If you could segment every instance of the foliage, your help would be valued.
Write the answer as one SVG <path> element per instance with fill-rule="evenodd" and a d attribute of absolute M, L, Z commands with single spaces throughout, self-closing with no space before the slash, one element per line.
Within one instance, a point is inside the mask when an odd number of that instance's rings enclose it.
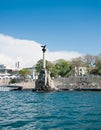
<path fill-rule="evenodd" d="M 68 72 L 70 71 L 70 66 L 67 61 L 63 60 L 64 59 L 60 59 L 56 61 L 54 62 L 56 63 L 51 63 L 51 62 L 46 60 L 46 68 L 49 72 L 50 70 L 51 76 L 52 77 L 56 77 L 60 75 L 60 76 L 65 77 L 63 76 L 68 76 Z M 38 72 L 39 73 L 42 68 L 43 61 L 42 60 L 42 59 L 38 61 L 36 65 L 36 72 Z"/>
<path fill-rule="evenodd" d="M 101 75 L 101 69 L 98 70 L 98 75 Z"/>
<path fill-rule="evenodd" d="M 67 61 L 66 61 L 63 59 L 59 59 L 58 61 L 57 59 L 55 66 L 55 70 L 58 72 L 56 73 L 62 77 L 67 77 L 69 72 L 70 72 L 71 68 Z"/>
<path fill-rule="evenodd" d="M 73 67 L 77 66 L 76 67 L 84 66 L 83 65 L 82 57 L 76 57 L 78 58 L 73 58 L 71 62 L 71 66 Z"/>
<path fill-rule="evenodd" d="M 37 73 L 39 73 L 43 66 L 43 60 L 41 58 L 37 63 L 35 68 Z"/>
<path fill-rule="evenodd" d="M 100 54 L 96 56 L 95 55 L 95 60 L 94 67 L 91 72 L 91 74 L 101 75 L 101 54 Z"/>
<path fill-rule="evenodd" d="M 88 73 L 90 74 L 93 68 L 94 70 L 95 66 L 96 57 L 92 55 L 88 54 L 84 56 L 83 59 L 84 65 L 87 69 Z"/>
<path fill-rule="evenodd" d="M 82 57 L 78 57 L 71 60 L 73 61 L 70 62 L 71 68 L 71 75 L 75 75 L 76 72 L 76 75 L 79 75 L 79 67 L 84 66 L 84 64 L 82 60 Z M 75 71 L 75 67 L 76 69 L 78 71 Z"/>
<path fill-rule="evenodd" d="M 101 54 L 97 55 L 98 56 L 94 56 L 92 55 L 88 54 L 82 57 L 78 57 L 73 59 L 69 62 L 65 61 L 67 60 L 61 59 L 54 61 L 56 62 L 51 63 L 51 62 L 46 60 L 46 69 L 50 71 L 51 72 L 51 76 L 54 77 L 59 77 L 57 76 L 66 77 L 70 75 L 74 75 L 76 73 L 78 76 L 79 72 L 79 67 L 86 67 L 88 74 L 90 74 L 101 75 Z M 39 73 L 42 68 L 43 64 L 43 60 L 42 59 L 38 61 L 36 65 L 36 72 L 38 72 Z M 76 67 L 76 72 L 75 70 Z"/>
<path fill-rule="evenodd" d="M 9 83 L 13 84 L 18 82 L 17 81 L 14 77 L 14 79 L 11 79 Z"/>
<path fill-rule="evenodd" d="M 27 78 L 27 76 L 31 74 L 30 70 L 26 68 L 23 68 L 23 69 L 19 71 L 19 74 L 25 78 Z"/>
<path fill-rule="evenodd" d="M 58 71 L 56 67 L 55 66 L 54 64 L 50 71 L 51 73 L 51 77 L 58 77 Z"/>
<path fill-rule="evenodd" d="M 43 60 L 41 58 L 37 63 L 35 68 L 37 73 L 41 72 L 40 71 L 43 67 Z M 46 69 L 49 71 L 51 71 L 51 69 L 53 66 L 53 64 L 49 61 L 46 60 Z"/>
<path fill-rule="evenodd" d="M 96 73 L 95 70 L 96 58 L 97 57 L 89 54 L 85 55 L 86 56 L 76 58 L 71 61 L 72 71 L 71 70 L 72 74 L 75 74 L 76 72 L 76 75 L 79 75 L 79 67 L 86 67 L 87 71 L 88 74 L 95 73 Z M 75 69 L 76 67 L 76 71 L 75 73 Z M 94 68 L 94 72 L 93 70 Z"/>
<path fill-rule="evenodd" d="M 95 66 L 97 69 L 101 69 L 101 54 L 100 54 L 96 56 L 96 59 Z"/>

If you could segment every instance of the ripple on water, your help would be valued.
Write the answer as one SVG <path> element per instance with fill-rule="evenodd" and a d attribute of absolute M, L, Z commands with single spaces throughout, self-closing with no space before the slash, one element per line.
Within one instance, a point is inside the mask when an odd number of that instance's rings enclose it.
<path fill-rule="evenodd" d="M 35 130 L 56 130 L 77 129 L 85 130 L 89 129 L 100 130 L 101 128 L 101 93 L 95 92 L 62 92 L 42 93 L 34 93 L 30 91 L 24 92 L 17 91 L 15 92 L 1 92 L 0 95 L 0 129 L 7 130 L 11 130 L 11 129 L 15 130 L 19 130 L 19 129 L 23 130 L 28 129 Z"/>

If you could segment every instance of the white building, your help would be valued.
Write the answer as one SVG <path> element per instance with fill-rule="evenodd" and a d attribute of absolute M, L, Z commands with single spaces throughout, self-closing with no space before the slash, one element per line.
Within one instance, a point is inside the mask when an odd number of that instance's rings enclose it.
<path fill-rule="evenodd" d="M 15 75 L 19 72 L 19 68 L 9 68 L 2 64 L 0 64 L 0 78 L 6 78 L 4 77 L 8 78 L 6 77 L 11 78 L 9 76 Z"/>
<path fill-rule="evenodd" d="M 27 68 L 31 73 L 31 77 L 34 81 L 35 80 L 38 78 L 38 74 L 35 69 L 35 66 L 29 68 Z"/>
<path fill-rule="evenodd" d="M 85 67 L 75 67 L 75 76 L 83 76 L 87 74 L 87 68 Z"/>

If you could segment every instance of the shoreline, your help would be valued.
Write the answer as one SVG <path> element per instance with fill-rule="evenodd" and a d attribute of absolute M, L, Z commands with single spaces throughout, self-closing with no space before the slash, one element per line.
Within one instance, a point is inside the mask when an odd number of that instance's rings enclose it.
<path fill-rule="evenodd" d="M 96 77 L 92 76 L 94 77 L 88 76 L 90 77 L 75 77 L 61 78 L 57 78 L 53 79 L 54 85 L 57 89 L 53 91 L 101 91 L 101 77 Z M 31 81 L 26 82 L 22 81 L 23 82 L 13 84 L 9 84 L 9 80 L 7 78 L 6 80 L 2 80 L 2 83 L 0 79 L 0 88 L 1 86 L 3 90 L 3 87 L 8 87 L 12 90 L 22 90 L 22 91 L 26 90 L 30 90 L 34 91 L 35 89 L 35 81 L 29 80 Z"/>
<path fill-rule="evenodd" d="M 4 83 L 5 82 L 1 83 L 0 84 L 1 90 L 6 90 L 4 89 L 8 87 L 10 91 L 17 90 L 21 90 L 22 91 L 27 90 L 31 90 L 35 88 L 35 81 L 31 81 L 29 82 L 22 82 L 13 84 L 9 84 L 9 82 L 7 83 L 8 82 Z"/>

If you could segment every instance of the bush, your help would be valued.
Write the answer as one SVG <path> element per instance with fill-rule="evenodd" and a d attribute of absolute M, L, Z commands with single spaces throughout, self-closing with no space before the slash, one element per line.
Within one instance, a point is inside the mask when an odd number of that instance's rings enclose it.
<path fill-rule="evenodd" d="M 15 79 L 11 79 L 9 83 L 13 84 L 18 82 L 17 81 L 16 79 Z"/>

